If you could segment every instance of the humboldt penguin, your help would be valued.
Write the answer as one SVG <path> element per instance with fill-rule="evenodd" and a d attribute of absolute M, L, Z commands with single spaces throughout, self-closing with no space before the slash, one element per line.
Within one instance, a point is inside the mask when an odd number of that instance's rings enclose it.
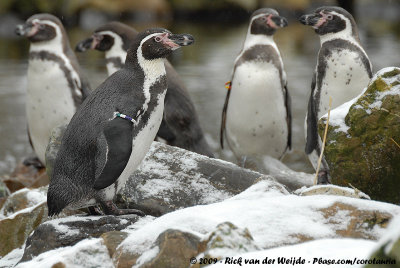
<path fill-rule="evenodd" d="M 252 15 L 242 50 L 236 59 L 231 80 L 227 85 L 227 93 L 223 109 L 220 133 L 220 142 L 223 149 L 225 137 L 228 145 L 238 160 L 244 165 L 247 158 L 260 159 L 264 156 L 268 155 L 280 160 L 291 146 L 291 115 L 290 100 L 285 73 L 281 56 L 273 37 L 277 29 L 287 26 L 286 18 L 280 16 L 276 10 L 268 8 L 264 8 L 255 11 Z"/>
<path fill-rule="evenodd" d="M 178 74 L 169 62 L 165 61 L 168 89 L 165 99 L 165 107 L 163 119 L 161 126 L 156 136 L 162 138 L 167 144 L 185 149 L 211 157 L 214 156 L 205 138 L 201 128 L 195 108 L 185 87 Z M 120 22 L 110 22 L 96 29 L 92 36 L 80 42 L 76 46 L 76 51 L 82 52 L 91 49 L 105 52 L 107 70 L 109 75 L 122 68 L 125 61 L 127 51 L 132 41 L 137 34 L 136 30 Z"/>
<path fill-rule="evenodd" d="M 26 107 L 26 111 L 28 127 L 28 134 L 30 142 L 38 159 L 29 159 L 24 162 L 27 164 L 32 164 L 38 166 L 45 164 L 45 153 L 52 129 L 57 126 L 68 123 L 83 100 L 90 92 L 89 84 L 82 74 L 76 57 L 70 46 L 67 34 L 60 20 L 56 17 L 50 14 L 38 14 L 31 16 L 24 24 L 16 26 L 16 34 L 26 37 L 30 42 L 27 84 Z"/>
<path fill-rule="evenodd" d="M 339 7 L 320 7 L 311 14 L 301 16 L 299 20 L 305 25 L 308 25 L 314 28 L 316 34 L 319 35 L 321 45 L 318 55 L 317 63 L 311 85 L 311 91 L 305 123 L 306 127 L 306 144 L 305 151 L 315 169 L 321 152 L 322 143 L 317 130 L 318 119 L 329 111 L 329 98 L 332 98 L 332 109 L 358 96 L 368 84 L 369 81 L 372 76 L 372 66 L 370 61 L 360 42 L 356 23 L 352 15 L 345 10 Z M 329 166 L 323 157 L 321 168 L 318 175 L 318 183 L 323 184 L 330 183 Z"/>
<path fill-rule="evenodd" d="M 99 204 L 105 214 L 116 215 L 131 213 L 142 214 L 142 212 L 134 209 L 123 210 L 117 208 L 113 202 L 115 195 L 123 188 L 128 177 L 136 170 L 148 151 L 161 123 L 164 107 L 164 99 L 167 89 L 167 81 L 164 60 L 172 51 L 184 46 L 192 44 L 194 40 L 192 36 L 187 34 L 173 34 L 164 29 L 150 29 L 138 34 L 131 44 L 128 50 L 124 67 L 107 78 L 82 104 L 71 120 L 62 138 L 60 149 L 56 158 L 47 197 L 49 216 L 58 214 L 65 208 L 77 208 L 91 206 Z"/>

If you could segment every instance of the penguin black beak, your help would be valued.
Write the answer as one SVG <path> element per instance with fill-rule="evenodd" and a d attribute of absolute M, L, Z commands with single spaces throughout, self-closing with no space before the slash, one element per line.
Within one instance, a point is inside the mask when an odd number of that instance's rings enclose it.
<path fill-rule="evenodd" d="M 271 20 L 276 26 L 276 28 L 280 28 L 285 27 L 288 25 L 287 19 L 283 17 L 279 16 L 273 16 L 272 15 Z M 273 28 L 275 28 L 274 26 Z"/>
<path fill-rule="evenodd" d="M 174 50 L 182 46 L 186 46 L 190 45 L 194 43 L 194 38 L 192 35 L 188 34 L 167 34 L 162 40 L 163 44 L 170 48 L 170 49 Z"/>
<path fill-rule="evenodd" d="M 15 29 L 15 33 L 20 36 L 26 36 L 30 35 L 30 36 L 34 34 L 31 33 L 33 29 L 34 24 L 28 24 L 27 23 L 23 24 L 17 25 Z"/>
<path fill-rule="evenodd" d="M 76 45 L 75 50 L 75 51 L 80 52 L 84 52 L 89 49 L 91 49 L 93 41 L 93 38 L 91 37 L 89 38 L 88 38 L 84 40 L 83 40 Z"/>
<path fill-rule="evenodd" d="M 300 22 L 305 25 L 314 26 L 319 23 L 320 16 L 316 14 L 309 14 L 307 15 L 302 15 L 299 19 Z"/>

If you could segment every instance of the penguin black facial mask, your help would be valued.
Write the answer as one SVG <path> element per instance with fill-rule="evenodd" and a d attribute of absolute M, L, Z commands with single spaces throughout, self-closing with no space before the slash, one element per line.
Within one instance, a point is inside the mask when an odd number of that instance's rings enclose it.
<path fill-rule="evenodd" d="M 55 28 L 37 19 L 32 19 L 34 20 L 28 20 L 25 24 L 21 25 L 18 25 L 16 29 L 16 33 L 19 35 L 27 37 L 31 42 L 37 42 L 50 40 L 56 37 L 56 32 Z"/>
<path fill-rule="evenodd" d="M 318 10 L 313 14 L 305 15 L 301 16 L 299 20 L 302 24 L 312 26 L 317 34 L 322 35 L 329 33 L 336 33 L 341 31 L 346 28 L 346 22 L 338 15 L 324 10 L 318 11 Z"/>
<path fill-rule="evenodd" d="M 251 34 L 273 35 L 278 28 L 285 27 L 288 25 L 287 20 L 283 17 L 273 14 L 260 14 L 252 20 L 251 29 Z"/>
<path fill-rule="evenodd" d="M 190 45 L 194 42 L 194 38 L 188 34 L 173 34 L 169 32 L 163 32 L 158 34 L 152 34 L 143 42 L 142 47 L 142 53 L 145 59 L 149 60 L 154 59 L 160 58 L 164 58 L 168 55 L 174 50 L 178 49 L 179 47 L 184 46 Z"/>

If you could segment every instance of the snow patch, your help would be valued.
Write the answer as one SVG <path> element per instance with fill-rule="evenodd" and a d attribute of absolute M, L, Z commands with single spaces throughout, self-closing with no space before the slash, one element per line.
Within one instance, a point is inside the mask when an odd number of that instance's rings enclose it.
<path fill-rule="evenodd" d="M 226 267 L 232 268 L 239 267 L 258 267 L 259 265 L 249 265 L 244 264 L 244 259 L 250 259 L 259 260 L 261 264 L 264 259 L 275 260 L 273 264 L 268 264 L 267 267 L 294 267 L 294 264 L 278 264 L 278 258 L 284 258 L 289 259 L 293 257 L 305 259 L 305 264 L 297 266 L 312 267 L 359 267 L 363 267 L 363 265 L 351 265 L 347 266 L 342 264 L 334 264 L 328 265 L 315 263 L 313 265 L 314 260 L 318 258 L 340 260 L 338 259 L 352 260 L 356 257 L 359 259 L 369 259 L 368 253 L 374 246 L 376 242 L 360 239 L 322 239 L 308 242 L 295 245 L 275 248 L 267 250 L 251 252 L 234 256 L 231 258 L 236 259 L 242 257 L 243 262 L 241 266 L 238 264 L 225 264 L 225 260 L 219 263 L 207 267 L 213 268 Z"/>
<path fill-rule="evenodd" d="M 315 239 L 337 236 L 336 230 L 345 224 L 346 212 L 335 215 L 337 223 L 326 224 L 326 220 L 321 210 L 331 206 L 336 202 L 341 202 L 365 210 L 379 211 L 394 214 L 400 214 L 400 207 L 386 203 L 339 196 L 302 196 L 290 195 L 280 189 L 273 188 L 270 181 L 264 180 L 250 187 L 242 193 L 221 202 L 205 205 L 193 206 L 166 214 L 146 224 L 136 222 L 131 229 L 130 234 L 121 244 L 122 249 L 137 254 L 142 254 L 151 248 L 154 242 L 160 234 L 168 229 L 176 229 L 194 234 L 203 239 L 222 222 L 230 222 L 242 229 L 247 228 L 254 239 L 256 245 L 263 249 L 268 248 L 297 243 L 304 237 L 309 237 Z M 384 233 L 384 228 L 377 227 L 375 231 L 378 237 Z"/>
<path fill-rule="evenodd" d="M 101 238 L 94 239 L 87 239 L 80 242 L 73 246 L 60 248 L 43 253 L 36 257 L 30 261 L 18 264 L 15 268 L 29 268 L 33 267 L 50 268 L 55 264 L 60 262 L 64 263 L 66 267 L 72 267 L 89 268 L 93 267 L 112 268 L 114 267 L 113 263 L 109 255 L 108 251 Z"/>

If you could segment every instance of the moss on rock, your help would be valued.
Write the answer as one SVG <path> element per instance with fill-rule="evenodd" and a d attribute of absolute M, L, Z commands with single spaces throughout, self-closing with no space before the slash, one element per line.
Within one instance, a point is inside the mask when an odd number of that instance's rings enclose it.
<path fill-rule="evenodd" d="M 332 183 L 346 186 L 350 183 L 367 194 L 373 199 L 400 204 L 400 198 L 399 192 L 400 184 L 400 141 L 400 68 L 384 68 L 376 74 L 365 91 L 358 99 L 353 101 L 346 116 L 341 119 L 346 128 L 337 123 L 339 118 L 335 118 L 329 124 L 325 152 L 325 156 L 331 170 Z M 319 122 L 319 133 L 322 138 L 327 117 L 323 117 Z M 336 109 L 343 109 L 342 106 Z"/>

